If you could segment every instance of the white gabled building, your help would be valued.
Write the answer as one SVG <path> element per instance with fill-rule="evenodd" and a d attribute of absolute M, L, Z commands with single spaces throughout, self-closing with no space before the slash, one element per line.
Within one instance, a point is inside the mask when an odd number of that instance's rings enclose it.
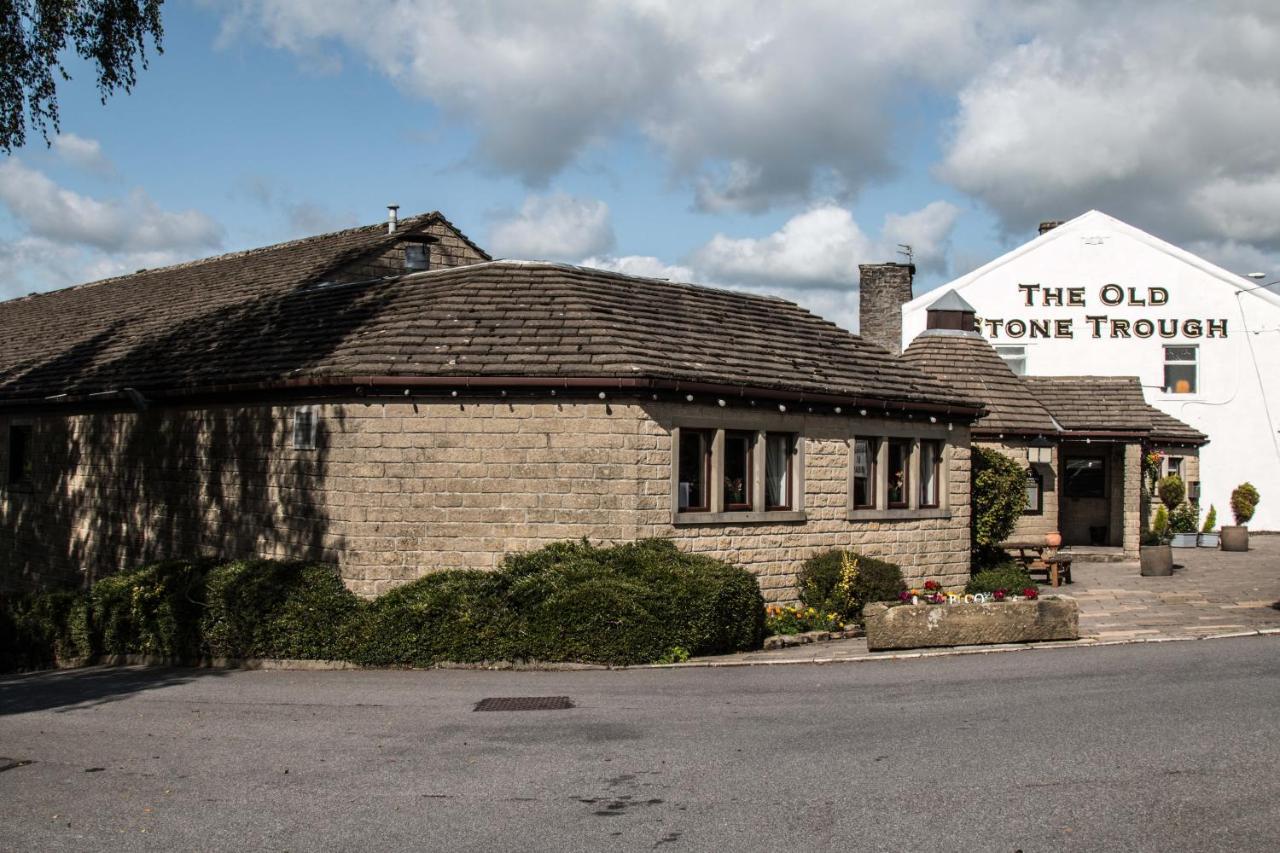
<path fill-rule="evenodd" d="M 1219 524 L 1232 524 L 1228 498 L 1235 485 L 1249 480 L 1261 491 L 1262 499 L 1251 525 L 1255 530 L 1280 530 L 1280 297 L 1259 285 L 1101 212 L 1092 211 L 1061 224 L 1045 223 L 1040 236 L 943 287 L 918 296 L 903 306 L 902 341 L 904 347 L 926 328 L 926 308 L 947 291 L 956 291 L 976 309 L 981 332 L 1018 373 L 1049 376 L 1139 376 L 1148 403 L 1209 435 L 1210 443 L 1200 450 L 1200 507 L 1217 506 Z"/>

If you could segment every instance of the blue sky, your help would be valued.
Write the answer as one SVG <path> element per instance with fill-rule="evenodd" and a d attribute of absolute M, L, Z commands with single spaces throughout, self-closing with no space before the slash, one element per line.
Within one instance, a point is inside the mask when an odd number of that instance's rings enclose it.
<path fill-rule="evenodd" d="M 1280 25 L 1264 3 L 1203 12 L 1173 2 L 1159 15 L 1135 4 L 962 2 L 903 4 L 454 3 L 405 0 L 258 0 L 171 2 L 164 8 L 165 54 L 153 57 L 134 92 L 99 104 L 88 69 L 71 65 L 74 81 L 61 87 L 62 134 L 50 149 L 39 137 L 0 161 L 0 296 L 9 296 L 379 220 L 392 200 L 407 214 L 437 208 L 494 255 L 550 258 L 780 294 L 853 326 L 857 263 L 893 259 L 897 242 L 912 242 L 921 268 L 918 291 L 941 284 L 1033 236 L 1037 222 L 1100 208 L 1237 270 L 1273 272 L 1280 243 L 1280 156 L 1271 144 L 1280 115 L 1275 56 Z"/>

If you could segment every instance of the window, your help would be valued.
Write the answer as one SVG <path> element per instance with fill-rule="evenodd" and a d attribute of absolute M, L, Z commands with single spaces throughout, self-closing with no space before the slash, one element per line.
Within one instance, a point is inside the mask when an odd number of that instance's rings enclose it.
<path fill-rule="evenodd" d="M 292 442 L 294 449 L 315 449 L 315 417 L 314 410 L 308 406 L 294 410 Z"/>
<path fill-rule="evenodd" d="M 1021 376 L 1026 374 L 1026 346 L 998 345 L 994 347 L 997 353 L 1015 374 Z"/>
<path fill-rule="evenodd" d="M 888 443 L 887 482 L 887 504 L 889 508 L 905 508 L 909 506 L 910 473 L 909 473 L 912 443 L 910 439 L 890 439 Z"/>
<path fill-rule="evenodd" d="M 1063 489 L 1065 495 L 1070 498 L 1098 498 L 1105 497 L 1106 475 L 1104 458 L 1074 458 L 1066 460 Z"/>
<path fill-rule="evenodd" d="M 724 508 L 726 512 L 750 511 L 752 507 L 752 452 L 755 437 L 753 433 L 726 431 L 724 442 Z"/>
<path fill-rule="evenodd" d="M 1026 506 L 1023 514 L 1032 515 L 1039 515 L 1043 513 L 1043 476 L 1033 467 L 1027 470 L 1026 491 Z"/>
<path fill-rule="evenodd" d="M 710 510 L 710 500 L 709 489 L 711 465 L 711 435 L 710 431 L 681 430 L 678 467 L 678 507 L 680 511 L 697 512 L 706 512 Z"/>
<path fill-rule="evenodd" d="M 876 507 L 876 467 L 875 460 L 877 449 L 876 441 L 870 439 L 855 439 L 852 465 L 853 463 L 853 509 L 869 509 Z"/>
<path fill-rule="evenodd" d="M 792 465 L 794 442 L 794 435 L 782 433 L 768 433 L 765 442 L 765 507 L 766 511 L 790 510 L 792 506 Z"/>
<path fill-rule="evenodd" d="M 1166 475 L 1175 475 L 1181 478 L 1183 474 L 1183 458 L 1170 456 L 1166 458 Z"/>
<path fill-rule="evenodd" d="M 1195 394 L 1198 389 L 1198 346 L 1164 346 L 1164 389 L 1166 393 L 1183 394 Z"/>
<path fill-rule="evenodd" d="M 404 254 L 405 270 L 410 272 L 429 270 L 429 256 L 427 244 L 419 242 L 409 242 L 404 245 Z"/>
<path fill-rule="evenodd" d="M 923 508 L 937 508 L 940 504 L 940 488 L 942 447 L 940 442 L 933 440 L 925 440 L 920 442 L 920 483 L 919 506 Z"/>
<path fill-rule="evenodd" d="M 32 467 L 31 462 L 31 439 L 32 427 L 28 425 L 11 425 L 9 431 L 8 460 L 8 484 L 13 485 L 25 485 L 31 482 Z"/>

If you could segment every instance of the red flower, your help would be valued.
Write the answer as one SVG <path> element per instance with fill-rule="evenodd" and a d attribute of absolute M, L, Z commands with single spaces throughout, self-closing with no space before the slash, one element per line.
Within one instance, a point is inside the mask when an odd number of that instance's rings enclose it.
<path fill-rule="evenodd" d="M 1002 589 L 998 589 L 994 591 L 993 596 L 996 601 L 1003 601 L 1007 594 L 1006 590 Z"/>
<path fill-rule="evenodd" d="M 1038 596 L 1038 590 L 1034 588 L 1029 587 L 1022 590 L 1022 595 L 1026 598 L 1030 600 L 1035 600 Z"/>
<path fill-rule="evenodd" d="M 912 597 L 910 593 L 906 591 L 901 591 L 898 596 L 901 602 L 906 602 L 910 601 Z"/>
<path fill-rule="evenodd" d="M 924 589 L 933 591 L 941 589 L 941 585 L 939 582 L 932 580 L 927 580 L 924 585 Z"/>

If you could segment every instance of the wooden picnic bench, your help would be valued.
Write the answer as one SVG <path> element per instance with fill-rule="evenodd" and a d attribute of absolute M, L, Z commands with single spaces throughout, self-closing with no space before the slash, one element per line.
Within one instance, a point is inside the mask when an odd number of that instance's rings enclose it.
<path fill-rule="evenodd" d="M 1058 549 L 1047 546 L 1043 541 L 1025 540 L 1013 540 L 1001 543 L 1000 547 L 1011 553 L 1028 574 L 1033 575 L 1043 574 L 1048 582 L 1056 588 L 1063 582 L 1072 583 L 1071 572 L 1072 560 L 1070 555 L 1061 553 Z"/>

